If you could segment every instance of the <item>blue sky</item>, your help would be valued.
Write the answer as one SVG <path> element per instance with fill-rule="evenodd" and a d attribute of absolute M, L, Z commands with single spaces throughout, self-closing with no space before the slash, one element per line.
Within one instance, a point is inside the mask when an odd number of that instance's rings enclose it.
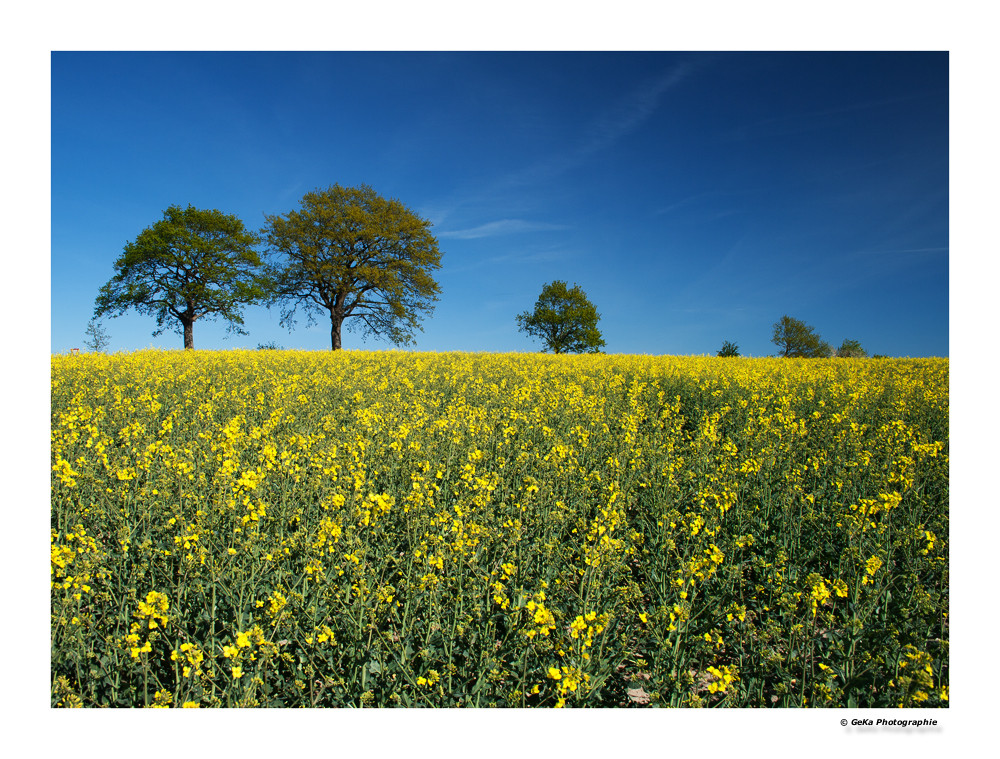
<path fill-rule="evenodd" d="M 81 347 L 99 287 L 110 278 L 123 247 L 173 204 L 222 209 L 259 230 L 265 215 L 292 211 L 306 192 L 331 185 L 367 184 L 430 220 L 442 251 L 441 300 L 417 337 L 417 350 L 530 351 L 542 346 L 516 330 L 515 315 L 532 307 L 544 283 L 560 278 L 580 285 L 598 308 L 608 353 L 713 354 L 729 339 L 747 356 L 773 354 L 772 326 L 784 313 L 805 321 L 833 346 L 855 338 L 871 353 L 905 356 L 949 356 L 949 53 L 568 53 L 344 53 L 54 52 L 51 61 L 51 351 Z M 284 330 L 274 309 L 248 308 L 245 336 L 227 336 L 225 321 L 198 321 L 194 333 L 197 348 L 250 348 L 272 341 L 289 348 L 328 349 L 329 323 Z M 154 319 L 134 314 L 103 321 L 114 350 L 182 347 L 181 336 L 169 331 L 153 339 Z M 351 332 L 347 320 L 344 348 L 386 349 L 392 345 Z"/>

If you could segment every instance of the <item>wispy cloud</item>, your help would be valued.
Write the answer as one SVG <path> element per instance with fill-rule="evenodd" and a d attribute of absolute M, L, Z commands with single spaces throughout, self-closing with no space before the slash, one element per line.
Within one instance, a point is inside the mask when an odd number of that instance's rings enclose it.
<path fill-rule="evenodd" d="M 564 230 L 568 228 L 566 225 L 528 221 L 517 219 L 504 219 L 483 224 L 472 228 L 439 232 L 438 236 L 443 238 L 464 239 L 474 239 L 519 233 Z"/>
<path fill-rule="evenodd" d="M 685 208 L 693 204 L 706 198 L 715 197 L 719 193 L 706 192 L 690 196 L 653 211 L 653 215 L 659 215 L 668 214 L 680 209 Z"/>
<path fill-rule="evenodd" d="M 577 252 L 561 248 L 553 248 L 533 251 L 509 253 L 490 257 L 485 261 L 489 264 L 497 264 L 501 263 L 508 264 L 516 263 L 522 265 L 535 265 L 550 262 L 572 259 L 578 256 Z"/>
<path fill-rule="evenodd" d="M 728 203 L 739 202 L 741 198 L 754 195 L 763 191 L 759 188 L 752 187 L 738 191 L 713 191 L 703 192 L 682 198 L 666 206 L 654 209 L 652 215 L 657 216 L 670 214 L 683 209 L 686 213 L 694 210 L 715 215 L 729 215 L 744 212 L 744 208 L 721 209 L 711 206 L 710 202 L 726 201 Z"/>
<path fill-rule="evenodd" d="M 665 93 L 677 85 L 687 77 L 693 68 L 691 64 L 682 63 L 652 79 L 640 84 L 612 109 L 594 123 L 589 132 L 588 138 L 582 146 L 580 152 L 588 154 L 609 146 L 636 129 L 654 113 Z"/>
<path fill-rule="evenodd" d="M 458 273 L 462 273 L 501 266 L 507 269 L 514 267 L 535 267 L 549 263 L 577 258 L 580 254 L 576 251 L 562 248 L 551 248 L 547 249 L 526 251 L 520 250 L 487 257 L 472 257 L 448 264 L 448 276 Z"/>
<path fill-rule="evenodd" d="M 690 63 L 681 63 L 654 77 L 639 83 L 628 93 L 592 121 L 584 130 L 578 141 L 565 151 L 509 175 L 500 182 L 506 185 L 519 185 L 553 177 L 579 166 L 592 156 L 610 147 L 637 129 L 652 116 L 666 93 L 687 78 L 696 67 Z"/>
<path fill-rule="evenodd" d="M 513 190 L 520 192 L 526 187 L 550 181 L 583 164 L 596 154 L 608 149 L 642 126 L 656 111 L 666 94 L 701 67 L 703 63 L 683 62 L 652 77 L 635 83 L 630 91 L 585 123 L 575 140 L 569 140 L 565 148 L 524 166 L 514 169 L 459 195 L 425 204 L 425 211 L 439 225 L 459 210 L 474 205 L 494 204 Z M 464 232 L 481 230 L 478 226 L 472 230 L 458 230 Z M 453 232 L 451 237 L 461 237 Z"/>

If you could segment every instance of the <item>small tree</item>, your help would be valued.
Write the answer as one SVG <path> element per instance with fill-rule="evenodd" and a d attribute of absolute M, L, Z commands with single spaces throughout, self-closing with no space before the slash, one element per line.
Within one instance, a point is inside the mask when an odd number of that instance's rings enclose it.
<path fill-rule="evenodd" d="M 526 311 L 517 316 L 519 330 L 544 341 L 546 350 L 550 350 L 554 353 L 581 352 L 595 353 L 606 344 L 597 326 L 600 316 L 578 284 L 568 289 L 566 282 L 558 280 L 545 285 L 532 312 Z"/>
<path fill-rule="evenodd" d="M 215 210 L 200 210 L 189 205 L 186 209 L 171 205 L 164 213 L 164 218 L 142 232 L 134 241 L 126 244 L 123 253 L 114 264 L 116 275 L 100 289 L 96 302 L 94 317 L 109 314 L 114 318 L 130 309 L 155 316 L 158 329 L 152 335 L 157 336 L 163 332 L 168 321 L 176 320 L 175 327 L 183 336 L 185 349 L 193 349 L 193 325 L 199 318 L 220 316 L 231 324 L 229 330 L 243 334 L 242 306 L 262 299 L 267 293 L 267 280 L 260 268 L 262 263 L 254 247 L 258 241 L 256 236 L 245 230 L 242 220 Z"/>
<path fill-rule="evenodd" d="M 778 347 L 780 351 L 779 355 L 783 357 L 798 357 L 815 358 L 830 357 L 832 348 L 815 333 L 814 328 L 801 321 L 785 315 L 774 326 L 772 340 Z"/>
<path fill-rule="evenodd" d="M 370 187 L 347 188 L 338 185 L 308 193 L 301 199 L 301 210 L 265 217 L 269 225 L 261 230 L 272 252 L 279 257 L 274 300 L 283 304 L 281 323 L 291 328 L 295 322 L 295 312 L 300 305 L 312 324 L 315 313 L 328 314 L 331 325 L 331 348 L 338 351 L 342 346 L 342 327 L 345 320 L 354 317 L 348 324 L 361 326 L 364 334 L 384 337 L 396 344 L 411 344 L 421 312 L 430 313 L 441 290 L 430 274 L 440 267 L 441 253 L 429 229 L 431 225 L 396 200 L 383 198 Z"/>
<path fill-rule="evenodd" d="M 865 351 L 857 340 L 845 339 L 836 351 L 836 356 L 844 358 L 864 358 L 868 356 L 867 352 Z"/>
<path fill-rule="evenodd" d="M 740 356 L 738 347 L 736 344 L 729 341 L 724 341 L 722 348 L 718 351 L 717 356 L 722 357 L 736 357 Z"/>
<path fill-rule="evenodd" d="M 110 337 L 100 323 L 92 320 L 88 322 L 85 332 L 89 339 L 84 339 L 83 343 L 93 352 L 102 352 L 107 348 L 110 343 Z"/>

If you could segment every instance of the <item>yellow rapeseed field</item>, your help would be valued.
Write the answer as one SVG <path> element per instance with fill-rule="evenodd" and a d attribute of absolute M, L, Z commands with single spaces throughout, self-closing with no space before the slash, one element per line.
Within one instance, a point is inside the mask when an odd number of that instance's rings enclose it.
<path fill-rule="evenodd" d="M 51 698 L 55 706 L 688 706 L 946 706 L 948 697 L 948 361 L 943 359 L 753 359 L 380 352 L 162 352 L 52 357 Z"/>

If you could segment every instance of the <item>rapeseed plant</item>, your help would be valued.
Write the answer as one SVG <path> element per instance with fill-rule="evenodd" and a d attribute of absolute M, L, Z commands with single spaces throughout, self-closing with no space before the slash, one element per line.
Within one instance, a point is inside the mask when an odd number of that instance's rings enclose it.
<path fill-rule="evenodd" d="M 52 357 L 51 493 L 52 704 L 58 706 L 856 706 L 942 706 L 948 704 L 948 362 L 944 360 L 809 360 L 460 354 L 253 352 L 232 351 Z"/>

